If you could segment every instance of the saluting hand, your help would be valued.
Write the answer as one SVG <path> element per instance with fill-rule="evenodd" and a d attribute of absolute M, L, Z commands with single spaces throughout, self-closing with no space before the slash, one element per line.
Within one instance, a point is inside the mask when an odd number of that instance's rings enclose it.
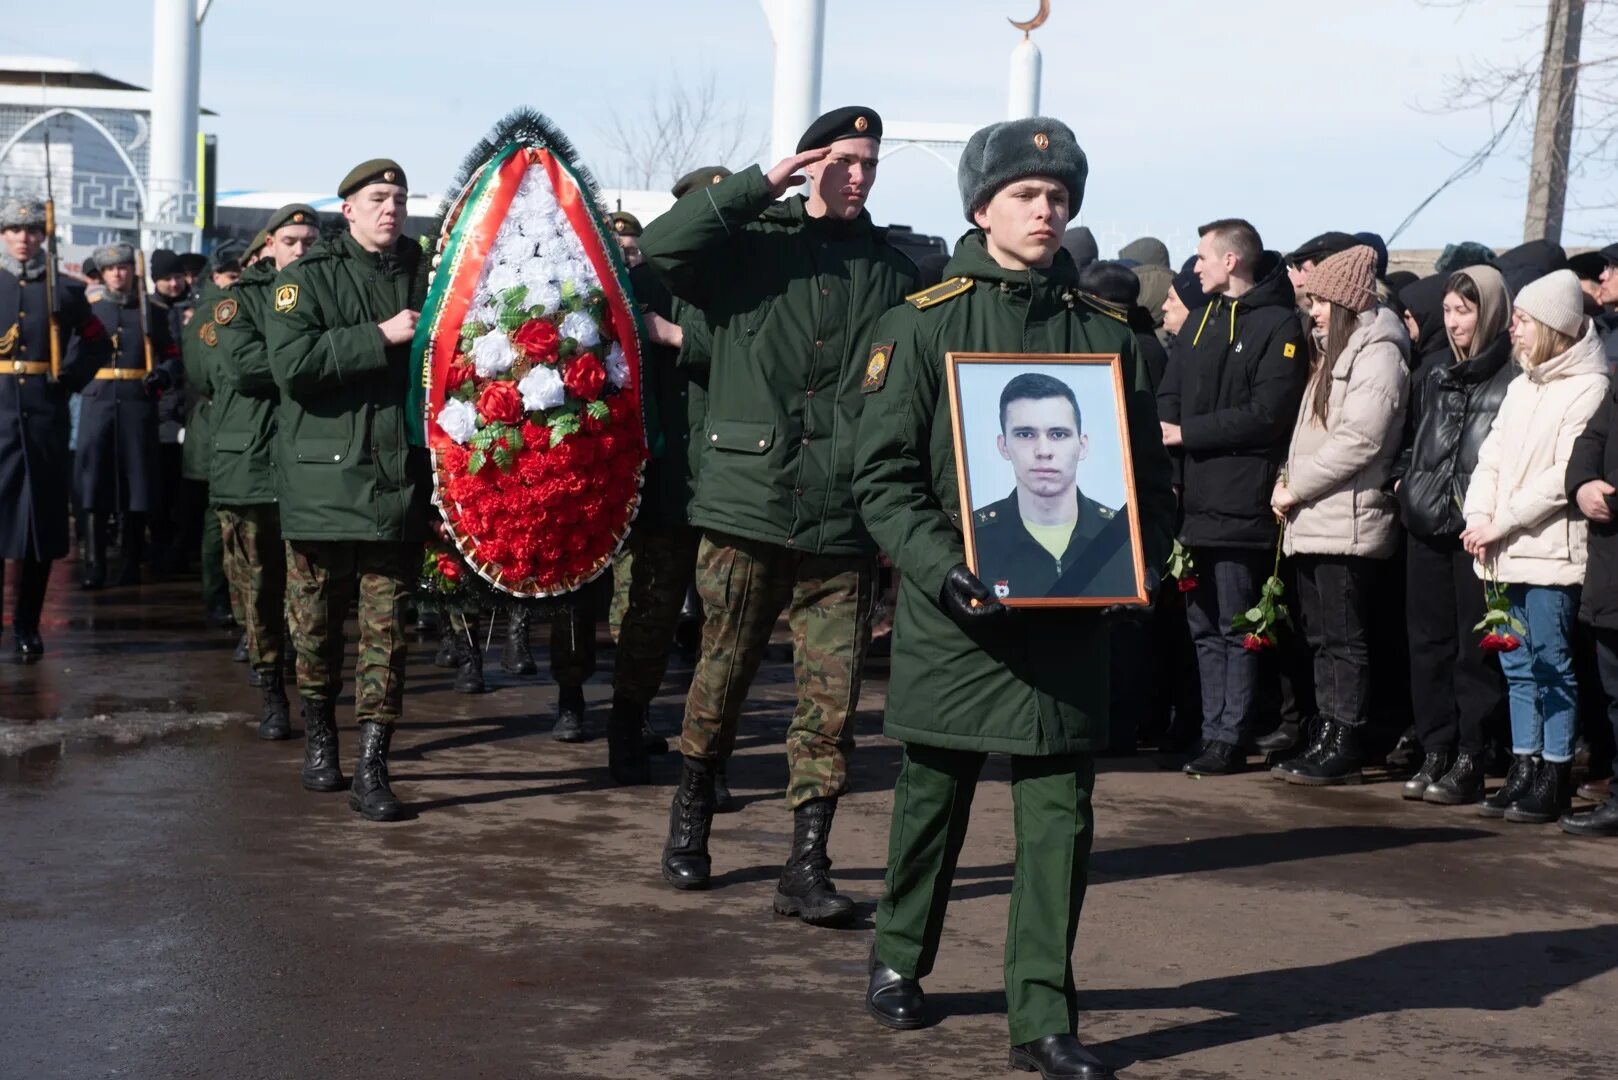
<path fill-rule="evenodd" d="M 797 172 L 804 167 L 824 159 L 832 152 L 829 146 L 810 150 L 784 158 L 764 175 L 773 196 L 779 197 L 789 188 L 803 183 L 807 177 Z"/>
<path fill-rule="evenodd" d="M 378 325 L 387 345 L 392 346 L 405 345 L 413 340 L 419 319 L 419 312 L 405 308 L 394 316 Z"/>
<path fill-rule="evenodd" d="M 1589 521 L 1605 524 L 1614 520 L 1607 499 L 1615 493 L 1615 488 L 1603 480 L 1597 479 L 1587 482 L 1579 487 L 1576 494 L 1576 499 L 1579 509 Z"/>

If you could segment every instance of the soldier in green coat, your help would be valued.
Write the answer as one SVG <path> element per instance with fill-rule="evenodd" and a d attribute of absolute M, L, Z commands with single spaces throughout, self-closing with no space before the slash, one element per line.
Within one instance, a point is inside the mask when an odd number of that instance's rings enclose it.
<path fill-rule="evenodd" d="M 264 333 L 272 317 L 275 276 L 302 256 L 318 239 L 318 214 L 305 204 L 290 204 L 275 211 L 267 222 L 267 254 L 248 268 L 230 293 L 205 303 L 197 314 L 215 327 L 211 335 L 204 328 L 204 339 L 210 346 L 209 380 L 213 398 L 213 450 L 210 473 L 210 490 L 222 531 L 227 572 L 241 598 L 250 662 L 262 688 L 263 702 L 259 736 L 272 741 L 291 737 L 283 666 L 287 560 L 280 526 L 276 457 L 278 392 Z"/>
<path fill-rule="evenodd" d="M 993 125 L 973 135 L 960 162 L 960 184 L 966 216 L 978 226 L 959 242 L 942 284 L 911 297 L 878 326 L 863 388 L 867 395 L 857 443 L 854 485 L 863 519 L 901 573 L 884 732 L 906 745 L 895 793 L 885 890 L 878 907 L 866 1007 L 881 1024 L 903 1029 L 926 1023 L 921 981 L 932 968 L 976 783 L 988 752 L 1010 754 L 1016 822 L 1015 870 L 1005 951 L 1005 972 L 1013 1066 L 1049 1077 L 1103 1077 L 1111 1074 L 1076 1039 L 1076 997 L 1071 958 L 1085 888 L 1092 835 L 1093 758 L 1108 732 L 1108 613 L 1094 609 L 1009 609 L 965 566 L 954 446 L 943 362 L 946 352 L 1116 353 L 1122 356 L 1141 531 L 1148 567 L 1160 565 L 1170 549 L 1173 499 L 1149 381 L 1129 327 L 1077 288 L 1077 268 L 1060 243 L 1068 217 L 1081 201 L 1088 165 L 1070 130 L 1056 119 L 1034 118 Z"/>
<path fill-rule="evenodd" d="M 360 639 L 355 677 L 355 708 L 362 743 L 350 790 L 350 805 L 369 820 L 396 820 L 405 812 L 388 784 L 386 757 L 394 723 L 401 713 L 406 647 L 402 607 L 419 573 L 431 487 L 425 450 L 407 441 L 406 400 L 410 379 L 409 348 L 420 313 L 416 285 L 420 248 L 405 237 L 407 186 L 404 171 L 392 160 L 374 159 L 354 168 L 337 188 L 348 230 L 320 240 L 274 279 L 265 334 L 279 397 L 277 464 L 280 525 L 289 548 L 288 594 L 305 736 L 304 786 L 316 791 L 341 787 L 334 713 L 341 682 L 344 619 L 357 596 Z"/>
<path fill-rule="evenodd" d="M 676 297 L 699 308 L 712 332 L 707 409 L 690 522 L 703 531 L 695 577 L 707 617 L 682 732 L 683 775 L 674 799 L 661 872 L 675 888 L 705 888 L 711 875 L 707 841 L 714 809 L 713 770 L 732 750 L 739 713 L 782 609 L 793 627 L 799 700 L 787 735 L 788 803 L 794 814 L 794 843 L 773 898 L 776 911 L 826 926 L 846 921 L 854 907 L 831 884 L 826 842 L 838 798 L 844 790 L 874 595 L 874 549 L 856 514 L 850 480 L 864 349 L 877 319 L 914 285 L 916 268 L 873 224 L 864 206 L 875 178 L 882 122 L 873 109 L 849 106 L 818 118 L 799 141 L 798 152 L 765 172 L 756 166 L 691 191 L 643 231 L 640 250 Z M 810 178 L 808 196 L 775 201 L 804 177 Z"/>

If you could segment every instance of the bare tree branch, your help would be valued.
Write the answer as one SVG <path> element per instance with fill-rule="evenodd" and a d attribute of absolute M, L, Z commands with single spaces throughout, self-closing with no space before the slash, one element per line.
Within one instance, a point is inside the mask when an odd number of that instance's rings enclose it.
<path fill-rule="evenodd" d="M 642 113 L 615 112 L 603 138 L 615 161 L 613 174 L 621 187 L 643 189 L 667 187 L 688 171 L 707 164 L 738 166 L 757 158 L 767 143 L 745 108 L 730 111 L 721 100 L 715 74 L 710 70 L 692 84 L 675 72 L 663 87 L 655 90 Z"/>

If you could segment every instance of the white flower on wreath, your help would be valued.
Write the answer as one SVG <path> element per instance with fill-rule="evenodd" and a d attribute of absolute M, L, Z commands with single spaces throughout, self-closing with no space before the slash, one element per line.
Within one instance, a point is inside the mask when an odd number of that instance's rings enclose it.
<path fill-rule="evenodd" d="M 477 412 L 473 403 L 456 399 L 448 399 L 438 413 L 437 424 L 456 444 L 465 445 L 477 430 Z"/>
<path fill-rule="evenodd" d="M 575 311 L 565 316 L 560 325 L 560 331 L 562 336 L 576 341 L 580 346 L 588 348 L 597 345 L 601 340 L 596 322 L 587 313 Z"/>
<path fill-rule="evenodd" d="M 524 304 L 529 307 L 539 307 L 543 315 L 552 315 L 559 309 L 562 298 L 561 290 L 558 284 L 546 275 L 541 280 L 531 284 Z"/>
<path fill-rule="evenodd" d="M 473 345 L 472 354 L 477 375 L 483 378 L 490 378 L 509 370 L 515 361 L 514 351 L 506 334 L 496 330 L 478 338 Z"/>
<path fill-rule="evenodd" d="M 614 342 L 611 346 L 605 359 L 605 365 L 606 375 L 610 383 L 616 387 L 622 388 L 627 382 L 629 377 L 629 366 L 624 352 L 619 343 Z"/>
<path fill-rule="evenodd" d="M 553 368 L 547 365 L 537 365 L 517 385 L 522 397 L 525 410 L 531 412 L 540 411 L 560 406 L 566 400 L 566 390 L 562 379 Z"/>

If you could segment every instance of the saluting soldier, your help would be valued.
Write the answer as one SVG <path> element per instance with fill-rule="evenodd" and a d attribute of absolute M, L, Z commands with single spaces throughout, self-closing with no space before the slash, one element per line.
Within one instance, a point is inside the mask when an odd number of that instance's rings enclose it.
<path fill-rule="evenodd" d="M 290 738 L 289 704 L 284 685 L 286 583 L 287 565 L 280 524 L 276 470 L 277 407 L 279 399 L 265 339 L 265 329 L 272 317 L 275 275 L 301 257 L 318 239 L 318 214 L 306 204 L 289 204 L 272 213 L 266 228 L 269 257 L 248 267 L 233 287 L 202 303 L 198 315 L 212 401 L 212 450 L 208 484 L 222 539 L 225 571 L 239 597 L 246 634 L 248 658 L 263 694 L 259 737 L 270 740 Z"/>
<path fill-rule="evenodd" d="M 1061 244 L 1065 224 L 1082 199 L 1088 164 L 1071 131 L 1056 119 L 1032 118 L 991 125 L 970 137 L 958 170 L 963 209 L 975 227 L 959 241 L 942 283 L 909 298 L 878 326 L 862 386 L 866 399 L 853 466 L 861 515 L 901 574 L 884 733 L 906 747 L 894 798 L 884 895 L 878 906 L 866 1008 L 884 1026 L 915 1029 L 927 1021 L 920 982 L 932 968 L 978 776 L 989 752 L 1010 754 L 1017 835 L 1005 967 L 1012 1066 L 1048 1077 L 1097 1078 L 1112 1075 L 1076 1038 L 1077 999 L 1071 957 L 1085 888 L 1092 837 L 1093 758 L 1108 732 L 1108 617 L 1103 610 L 1007 609 L 965 563 L 944 356 L 952 352 L 1118 353 L 1124 364 L 1132 455 L 1148 566 L 1158 565 L 1169 549 L 1172 506 L 1168 459 L 1157 435 L 1150 381 L 1128 326 L 1078 290 L 1078 269 Z"/>
<path fill-rule="evenodd" d="M 107 362 L 111 344 L 78 283 L 59 279 L 51 296 L 45 241 L 45 205 L 38 200 L 13 198 L 0 200 L 0 571 L 8 560 L 13 562 L 13 626 L 15 654 L 24 662 L 36 662 L 44 651 L 39 626 L 52 561 L 68 554 L 68 498 L 71 476 L 69 397 Z M 59 378 L 52 378 L 51 320 L 55 320 L 61 367 Z"/>
<path fill-rule="evenodd" d="M 158 395 L 176 384 L 179 358 L 165 319 L 145 319 L 139 294 L 145 285 L 136 278 L 134 247 L 122 242 L 104 246 L 94 253 L 102 282 L 86 291 L 92 310 L 110 335 L 112 355 L 82 391 L 75 466 L 75 489 L 89 528 L 88 560 L 82 582 L 87 589 L 105 585 L 109 518 L 118 517 L 121 558 L 118 586 L 139 584 L 147 515 L 162 509 L 158 462 Z"/>
<path fill-rule="evenodd" d="M 1000 397 L 998 451 L 1012 466 L 1016 485 L 1007 497 L 973 512 L 978 575 L 992 586 L 997 598 L 1131 597 L 1137 595 L 1129 516 L 1084 495 L 1077 482 L 1078 466 L 1088 455 L 1088 436 L 1082 431 L 1082 411 L 1071 385 L 1045 373 L 1024 372 L 1009 380 Z"/>
<path fill-rule="evenodd" d="M 850 471 L 865 345 L 878 317 L 914 286 L 915 267 L 872 222 L 865 205 L 874 182 L 883 124 L 874 109 L 848 106 L 819 117 L 801 137 L 796 152 L 766 172 L 756 166 L 692 191 L 644 230 L 641 250 L 674 295 L 700 309 L 712 330 L 707 413 L 690 523 L 704 530 L 695 574 L 707 617 L 682 732 L 683 775 L 674 800 L 661 871 L 676 888 L 703 888 L 710 881 L 708 838 L 714 806 L 714 768 L 731 754 L 740 711 L 782 608 L 793 626 L 799 698 L 787 736 L 788 804 L 794 815 L 794 842 L 775 892 L 774 910 L 819 925 L 841 924 L 854 907 L 830 882 L 827 841 L 838 797 L 844 792 L 874 595 L 875 551 L 853 507 Z M 808 195 L 775 202 L 807 175 Z"/>
<path fill-rule="evenodd" d="M 279 399 L 277 461 L 280 526 L 288 547 L 288 595 L 305 737 L 304 787 L 334 791 L 342 786 L 335 721 L 344 645 L 343 623 L 357 595 L 359 640 L 355 677 L 355 712 L 360 728 L 360 749 L 350 788 L 349 805 L 368 820 L 396 820 L 405 810 L 389 786 L 387 755 L 395 722 L 401 714 L 407 643 L 402 609 L 419 571 L 431 488 L 425 449 L 407 440 L 406 400 L 410 379 L 409 350 L 419 315 L 416 274 L 421 249 L 405 236 L 407 175 L 392 159 L 373 159 L 353 168 L 338 186 L 347 231 L 318 241 L 274 279 L 265 334 Z"/>

